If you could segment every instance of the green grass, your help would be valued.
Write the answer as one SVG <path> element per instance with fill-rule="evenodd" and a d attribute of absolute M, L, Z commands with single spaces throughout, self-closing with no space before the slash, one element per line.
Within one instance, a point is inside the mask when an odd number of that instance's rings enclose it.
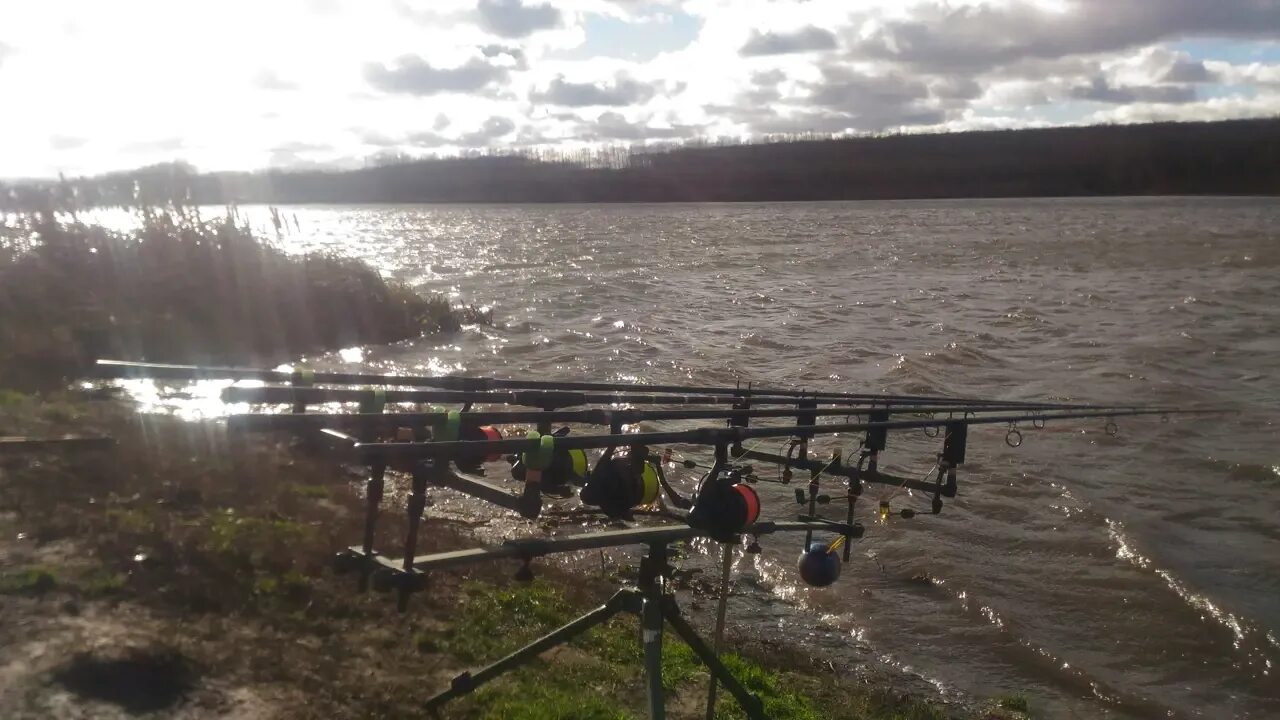
<path fill-rule="evenodd" d="M 286 550 L 290 547 L 308 543 L 314 530 L 310 527 L 284 518 L 275 519 L 241 516 L 230 510 L 211 513 L 208 517 L 207 547 L 214 552 L 225 553 L 242 553 L 257 557 Z"/>
<path fill-rule="evenodd" d="M 324 486 L 310 485 L 299 483 L 294 483 L 288 486 L 291 492 L 303 498 L 316 499 L 327 499 L 330 494 L 329 488 Z"/>
<path fill-rule="evenodd" d="M 288 571 L 280 575 L 268 574 L 259 575 L 254 581 L 253 590 L 254 595 L 260 598 L 273 599 L 294 599 L 308 596 L 311 590 L 311 582 L 307 577 L 296 571 Z"/>
<path fill-rule="evenodd" d="M 76 582 L 76 586 L 86 597 L 95 598 L 100 598 L 120 595 L 124 592 L 128 577 L 122 573 L 114 572 L 101 568 Z"/>
<path fill-rule="evenodd" d="M 773 720 L 824 720 L 829 716 L 818 711 L 806 698 L 787 686 L 786 682 L 778 673 L 764 669 L 759 665 L 733 654 L 722 655 L 722 660 L 731 673 L 751 692 L 761 698 L 766 714 Z M 721 720 L 737 720 L 746 716 L 728 692 L 721 692 L 721 699 L 717 704 L 716 719 Z"/>
<path fill-rule="evenodd" d="M 582 662 L 555 668 L 539 668 L 539 674 L 523 673 L 513 682 L 499 684 L 481 691 L 477 699 L 482 709 L 476 717 L 486 720 L 507 720 L 514 718 L 533 720 L 630 720 L 641 715 L 619 708 L 617 703 L 600 696 L 593 687 L 598 680 L 593 675 L 591 668 Z"/>
<path fill-rule="evenodd" d="M 121 594 L 124 590 L 127 579 L 125 575 L 101 568 L 85 572 L 60 571 L 50 567 L 36 565 L 9 570 L 0 574 L 0 594 L 37 596 L 56 591 L 62 591 L 88 598 L 103 598 Z"/>
<path fill-rule="evenodd" d="M 985 713 L 982 717 L 986 720 L 1021 720 L 1032 717 L 1032 703 L 1030 698 L 1027 694 L 1018 692 L 998 695 L 987 701 L 984 705 Z"/>
<path fill-rule="evenodd" d="M 642 648 L 639 642 L 638 618 L 623 613 L 571 642 L 572 651 L 564 651 L 548 659 L 540 658 L 485 687 L 460 704 L 469 710 L 462 717 L 499 718 L 505 717 L 611 719 L 643 716 Z M 562 591 L 540 580 L 527 585 L 504 587 L 469 582 L 461 591 L 461 600 L 446 629 L 438 633 L 419 633 L 414 641 L 421 652 L 450 654 L 472 667 L 490 663 L 589 610 L 589 606 L 569 601 Z M 770 668 L 734 653 L 721 656 L 728 669 L 752 692 L 761 698 L 768 716 L 776 720 L 826 720 L 834 718 L 885 720 L 944 720 L 943 710 L 928 703 L 862 690 L 808 693 L 833 679 L 808 677 L 792 671 Z M 695 700 L 706 692 L 707 674 L 692 650 L 669 632 L 664 636 L 663 681 L 669 701 L 690 693 Z M 722 689 L 716 715 L 719 720 L 738 720 L 746 716 L 730 695 Z"/>
<path fill-rule="evenodd" d="M 58 578 L 52 570 L 44 567 L 29 567 L 3 572 L 0 576 L 0 594 L 19 595 L 41 595 L 56 589 L 60 584 Z"/>

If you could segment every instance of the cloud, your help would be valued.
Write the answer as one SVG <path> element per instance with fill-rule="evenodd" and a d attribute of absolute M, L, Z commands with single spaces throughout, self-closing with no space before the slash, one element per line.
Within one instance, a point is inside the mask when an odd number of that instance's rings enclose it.
<path fill-rule="evenodd" d="M 613 111 L 607 111 L 600 114 L 594 122 L 589 121 L 578 124 L 577 135 L 584 139 L 606 141 L 636 141 L 654 139 L 669 139 L 693 137 L 702 129 L 698 126 L 686 125 L 675 125 L 668 127 L 651 127 L 645 122 L 630 122 L 620 113 Z"/>
<path fill-rule="evenodd" d="M 1105 78 L 1095 77 L 1089 84 L 1071 88 L 1070 95 L 1072 99 L 1118 104 L 1124 104 L 1141 102 L 1150 103 L 1186 103 L 1196 100 L 1196 92 L 1193 87 L 1177 85 L 1142 86 L 1132 87 L 1117 87 L 1110 84 Z"/>
<path fill-rule="evenodd" d="M 453 144 L 454 141 L 449 138 L 432 131 L 420 131 L 408 134 L 405 138 L 405 143 L 420 148 L 437 148 Z"/>
<path fill-rule="evenodd" d="M 252 169 L 288 139 L 332 143 L 332 152 L 312 151 L 308 158 L 348 157 L 377 149 L 455 153 L 465 140 L 481 146 L 567 146 L 680 138 L 685 133 L 717 135 L 961 128 L 1212 117 L 1280 115 L 1280 0 L 597 0 L 392 0 L 381 4 L 345 0 L 301 0 L 277 6 L 164 9 L 162 19 L 192 21 L 208 31 L 175 41 L 105 9 L 84 14 L 93 3 L 37 3 L 0 26 L 2 84 L 12 97 L 41 97 L 43 101 L 7 118 L 0 142 L 0 174 L 80 173 L 133 166 L 179 155 L 205 169 Z M 250 109 L 230 132 L 224 118 L 207 113 L 207 98 Z M 95 61 L 69 65 L 59 60 L 69 46 Z M 243 38 L 235 53 L 218 52 L 230 32 Z M 113 104 L 123 112 L 84 114 L 82 106 Z M 292 36 L 282 55 L 277 29 L 287 25 Z M 68 144 L 85 137 L 85 145 L 56 152 L 53 142 Z M 127 79 L 146 76 L 155 82 L 140 85 Z"/>
<path fill-rule="evenodd" d="M 810 99 L 814 104 L 827 108 L 853 114 L 864 112 L 871 108 L 892 108 L 901 107 L 929 98 L 928 85 L 917 79 L 896 74 L 870 75 L 842 66 L 827 66 L 822 69 L 822 81 L 808 85 L 813 90 Z"/>
<path fill-rule="evenodd" d="M 3 67 L 4 63 L 6 59 L 13 51 L 11 47 L 0 41 L 0 67 Z"/>
<path fill-rule="evenodd" d="M 527 62 L 526 55 L 522 49 L 518 47 L 509 47 L 504 45 L 494 44 L 488 44 L 478 48 L 484 57 L 492 59 L 501 59 L 505 56 L 515 68 L 523 70 L 527 68 Z"/>
<path fill-rule="evenodd" d="M 1280 88 L 1280 64 L 1253 63 L 1246 65 L 1238 65 L 1217 61 L 1205 63 L 1216 81 L 1228 84 L 1237 84 L 1250 85 L 1262 90 Z"/>
<path fill-rule="evenodd" d="M 954 76 L 934 79 L 927 84 L 931 95 L 942 100 L 972 100 L 982 96 L 984 91 L 982 85 L 971 77 L 965 76 Z"/>
<path fill-rule="evenodd" d="M 1208 121 L 1253 118 L 1274 118 L 1280 105 L 1280 97 L 1272 95 L 1255 97 L 1231 97 L 1213 98 L 1204 102 L 1183 104 L 1138 103 L 1118 106 L 1101 111 L 1084 118 L 1085 123 L 1123 123 L 1177 121 Z"/>
<path fill-rule="evenodd" d="M 335 162 L 332 156 L 336 148 L 330 144 L 299 141 L 290 141 L 271 147 L 269 153 L 268 166 L 275 168 L 300 169 L 327 168 L 334 167 Z M 321 159 L 313 156 L 317 154 L 321 154 Z"/>
<path fill-rule="evenodd" d="M 657 84 L 644 83 L 620 74 L 611 82 L 594 83 L 590 82 L 579 83 L 566 81 L 563 76 L 558 76 L 552 80 L 546 90 L 533 92 L 530 97 L 535 102 L 568 107 L 605 106 L 619 107 L 645 103 L 656 94 Z"/>
<path fill-rule="evenodd" d="M 809 26 L 790 33 L 780 32 L 769 32 L 761 33 L 756 30 L 738 52 L 743 56 L 760 56 L 799 53 L 835 49 L 838 43 L 835 34 L 828 30 L 813 26 Z"/>
<path fill-rule="evenodd" d="M 851 39 L 851 56 L 892 61 L 929 71 L 952 72 L 961 69 L 986 70 L 1024 58 L 1057 58 L 1071 55 L 1117 51 L 1170 38 L 1227 36 L 1262 38 L 1280 38 L 1280 0 L 1159 0 L 1075 0 L 1056 10 L 1024 0 L 1013 0 L 1010 4 L 952 6 L 941 2 L 917 7 L 911 17 L 869 20 Z"/>
<path fill-rule="evenodd" d="M 559 9 L 547 3 L 526 5 L 520 0 L 479 0 L 476 7 L 483 28 L 501 37 L 508 38 L 521 38 L 526 37 L 540 30 L 550 29 L 558 26 L 563 18 Z"/>
<path fill-rule="evenodd" d="M 850 132 L 869 133 L 915 125 L 935 125 L 945 121 L 948 113 L 934 98 L 930 85 L 920 79 L 893 72 L 872 74 L 844 65 L 832 64 L 821 67 L 819 79 L 800 82 L 797 86 L 806 93 L 784 98 L 776 86 L 785 79 L 775 72 L 754 74 L 752 86 L 738 94 L 731 105 L 711 105 L 703 108 L 711 115 L 725 117 L 745 127 L 751 133 L 765 135 Z M 974 88 L 945 81 L 947 92 L 961 95 L 974 92 Z"/>
<path fill-rule="evenodd" d="M 1171 65 L 1161 78 L 1161 82 L 1186 84 L 1195 83 L 1208 83 L 1214 79 L 1203 61 L 1195 61 L 1179 58 Z"/>
<path fill-rule="evenodd" d="M 424 96 L 442 93 L 467 93 L 488 90 L 492 85 L 506 80 L 509 74 L 508 69 L 474 58 L 459 66 L 451 68 L 436 68 L 414 54 L 400 57 L 392 68 L 378 63 L 368 63 L 364 69 L 364 78 L 372 86 L 384 92 Z"/>
<path fill-rule="evenodd" d="M 481 147 L 490 145 L 493 141 L 514 132 L 516 127 L 514 121 L 502 116 L 490 116 L 477 130 L 466 133 L 459 137 L 455 144 L 465 147 Z"/>

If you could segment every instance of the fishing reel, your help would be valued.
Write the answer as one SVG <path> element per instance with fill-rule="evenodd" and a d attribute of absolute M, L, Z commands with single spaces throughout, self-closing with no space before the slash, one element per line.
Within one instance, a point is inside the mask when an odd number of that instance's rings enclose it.
<path fill-rule="evenodd" d="M 965 462 L 967 446 L 968 424 L 963 422 L 951 422 L 946 425 L 942 452 L 938 455 L 937 477 L 933 496 L 931 500 L 931 514 L 940 514 L 943 508 L 943 497 L 952 498 L 956 497 L 958 489 L 957 468 Z"/>
<path fill-rule="evenodd" d="M 727 445 L 717 445 L 715 449 L 715 463 L 701 483 L 687 518 L 689 526 L 705 531 L 712 539 L 722 542 L 731 542 L 749 526 L 756 522 L 760 513 L 760 499 L 755 490 L 746 483 L 747 473 L 745 468 L 727 465 Z"/>
<path fill-rule="evenodd" d="M 502 459 L 502 454 L 490 452 L 482 455 L 460 456 L 455 458 L 455 463 L 461 471 L 477 474 L 482 472 L 482 465 L 486 462 L 495 462 Z M 474 426 L 462 428 L 458 439 L 465 441 L 501 441 L 503 437 L 499 430 L 491 426 Z"/>
<path fill-rule="evenodd" d="M 578 449 L 562 449 L 556 448 L 553 452 L 548 467 L 542 470 L 541 483 L 544 490 L 551 494 L 568 496 L 571 486 L 581 486 L 587 481 L 589 467 L 588 458 L 584 450 Z M 525 455 L 509 457 L 512 463 L 511 474 L 514 479 L 525 482 L 527 477 L 528 459 Z M 568 427 L 563 427 L 550 434 L 555 438 L 567 436 L 570 431 Z"/>
<path fill-rule="evenodd" d="M 650 459 L 646 447 L 633 447 L 626 454 L 618 455 L 608 451 L 601 457 L 583 485 L 579 495 L 581 501 L 586 505 L 597 507 L 610 519 L 629 518 L 632 510 L 638 507 L 651 505 L 657 502 L 661 488 L 659 470 Z"/>

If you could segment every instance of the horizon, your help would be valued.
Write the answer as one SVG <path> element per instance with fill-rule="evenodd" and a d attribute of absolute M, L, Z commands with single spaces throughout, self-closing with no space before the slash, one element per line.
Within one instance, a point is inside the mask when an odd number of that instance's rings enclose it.
<path fill-rule="evenodd" d="M 343 0 L 291 0 L 260 8 L 245 2 L 191 6 L 145 0 L 108 4 L 65 0 L 23 7 L 0 30 L 0 89 L 9 98 L 30 98 L 0 138 L 0 177 L 33 179 L 104 174 L 181 160 L 204 172 L 358 168 L 377 156 L 454 156 L 472 152 L 560 151 L 726 139 L 752 142 L 786 134 L 868 135 L 1280 117 L 1280 0 L 1140 2 L 1136 0 L 873 0 L 856 4 L 824 0 L 735 3 L 724 0 L 419 0 L 361 4 Z"/>

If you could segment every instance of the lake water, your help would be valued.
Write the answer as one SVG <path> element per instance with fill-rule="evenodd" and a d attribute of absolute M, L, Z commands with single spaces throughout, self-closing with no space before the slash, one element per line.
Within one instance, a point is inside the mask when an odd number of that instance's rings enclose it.
<path fill-rule="evenodd" d="M 927 498 L 894 499 L 924 514 L 879 525 L 869 514 L 880 488 L 859 504 L 868 530 L 838 585 L 821 591 L 797 586 L 791 569 L 798 541 L 768 538 L 763 556 L 739 557 L 733 629 L 798 637 L 839 665 L 886 665 L 954 700 L 1025 690 L 1041 717 L 1280 717 L 1280 433 L 1280 201 L 1170 198 L 720 205 L 286 207 L 300 227 L 283 238 L 291 248 L 355 255 L 420 288 L 495 307 L 496 327 L 469 328 L 457 337 L 359 349 L 315 360 L 317 366 L 522 377 L 726 384 L 736 381 L 859 392 L 878 391 L 1226 406 L 1238 415 L 1121 420 L 1118 438 L 1107 437 L 1101 421 L 1071 422 L 1032 432 L 1018 450 L 1005 445 L 1003 428 L 974 429 L 957 499 L 939 516 L 927 515 Z M 890 470 L 918 477 L 928 470 L 939 442 L 915 433 L 894 433 L 883 461 Z M 794 515 L 790 488 L 761 483 L 768 518 Z M 504 514 L 481 509 L 496 535 L 519 530 Z M 856 446 L 856 438 L 816 440 L 815 453 Z"/>

